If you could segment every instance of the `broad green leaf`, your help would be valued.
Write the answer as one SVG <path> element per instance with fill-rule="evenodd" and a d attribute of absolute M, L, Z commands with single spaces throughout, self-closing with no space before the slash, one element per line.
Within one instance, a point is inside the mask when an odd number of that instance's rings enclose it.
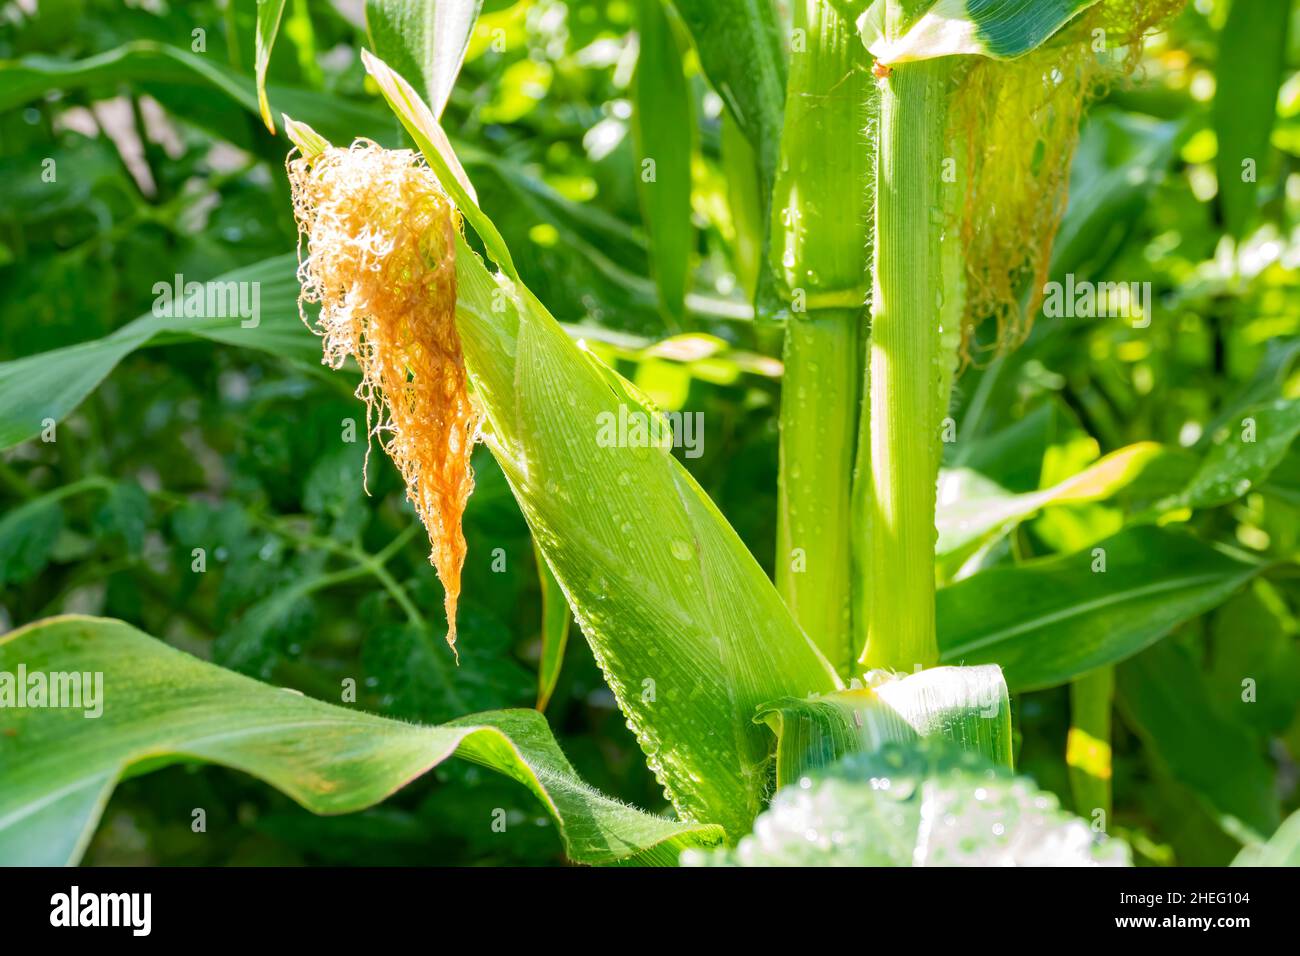
<path fill-rule="evenodd" d="M 717 827 L 686 825 L 638 811 L 596 793 L 576 776 L 541 716 L 534 711 L 500 711 L 474 715 L 440 726 L 421 726 L 386 719 L 311 699 L 291 690 L 262 684 L 181 653 L 120 621 L 73 616 L 50 619 L 0 636 L 0 673 L 103 675 L 96 703 L 91 708 L 13 707 L 0 711 L 0 763 L 5 769 L 0 795 L 0 863 L 11 865 L 60 865 L 78 861 L 119 778 L 177 762 L 199 760 L 237 769 L 264 780 L 316 814 L 339 814 L 371 807 L 453 754 L 496 770 L 529 788 L 556 820 L 569 857 L 577 862 L 664 861 L 683 847 L 715 844 L 722 835 Z M 100 717 L 84 716 L 101 706 Z"/>
<path fill-rule="evenodd" d="M 375 51 L 402 75 L 422 77 L 426 99 L 435 117 L 441 117 L 464 60 L 470 37 L 482 6 L 482 0 L 367 0 L 365 7 L 366 23 Z"/>
<path fill-rule="evenodd" d="M 560 673 L 569 636 L 571 617 L 564 593 L 556 580 L 540 550 L 534 545 L 542 596 L 541 653 L 538 670 L 537 707 L 538 711 L 545 711 L 555 689 Z"/>
<path fill-rule="evenodd" d="M 939 479 L 936 521 L 937 527 L 936 554 L 941 558 L 971 550 L 991 537 L 1004 533 L 1047 505 L 1092 502 L 1107 499 L 1139 479 L 1143 473 L 1164 451 L 1160 444 L 1142 442 L 1114 452 L 1083 471 L 1050 488 L 1024 494 L 1011 494 L 974 472 L 962 470 L 944 470 Z"/>
<path fill-rule="evenodd" d="M 264 123 L 271 133 L 275 134 L 275 126 L 265 87 L 265 79 L 271 56 L 278 32 L 286 0 L 257 0 L 257 12 L 255 42 L 255 78 L 258 101 L 259 112 Z"/>
<path fill-rule="evenodd" d="M 71 413 L 129 353 L 148 344 L 172 340 L 198 338 L 255 349 L 315 364 L 319 362 L 318 345 L 303 326 L 297 311 L 296 259 L 292 254 L 240 269 L 204 284 L 203 304 L 191 315 L 156 315 L 149 312 L 101 339 L 0 363 L 0 449 L 30 439 Z M 233 283 L 235 303 L 241 286 L 248 290 L 249 304 L 255 288 L 259 313 L 255 318 L 243 318 L 227 293 Z M 209 303 L 207 290 L 223 292 Z"/>
<path fill-rule="evenodd" d="M 1012 690 L 1029 690 L 1059 685 L 1103 665 L 1119 662 L 1152 644 L 1175 627 L 1215 607 L 1262 570 L 1261 566 L 1204 544 L 1189 535 L 1141 525 L 1123 531 L 1087 551 L 1030 562 L 1016 567 L 990 569 L 937 591 L 937 625 L 941 662 L 955 664 L 999 663 Z"/>
<path fill-rule="evenodd" d="M 1082 11 L 1099 0 L 944 0 L 918 5 L 923 13 L 911 11 L 904 30 L 897 36 L 889 37 L 884 12 L 885 0 L 877 0 L 858 22 L 865 44 L 876 59 L 889 65 L 960 54 L 979 55 L 1001 60 L 1012 59 L 1036 49 Z"/>
<path fill-rule="evenodd" d="M 1300 867 L 1300 811 L 1289 816 L 1266 843 L 1249 843 L 1233 861 L 1231 866 L 1278 867 Z"/>
<path fill-rule="evenodd" d="M 1233 712 L 1240 722 L 1249 726 L 1262 736 L 1284 738 L 1296 717 L 1296 705 L 1300 698 L 1300 644 L 1296 643 L 1290 609 L 1272 581 L 1258 579 L 1216 612 L 1209 628 L 1208 663 L 1203 672 L 1212 697 L 1221 710 Z M 1254 696 L 1248 706 L 1242 706 L 1246 686 Z"/>
<path fill-rule="evenodd" d="M 1228 234 L 1242 240 L 1255 216 L 1258 181 L 1271 150 L 1270 135 L 1276 116 L 1278 89 L 1285 75 L 1288 26 L 1294 9 L 1290 0 L 1233 0 L 1219 38 L 1214 107 L 1214 126 L 1218 147 L 1216 162 L 1219 202 Z"/>
<path fill-rule="evenodd" d="M 777 786 L 794 783 L 810 772 L 822 769 L 849 753 L 874 752 L 889 742 L 904 742 L 931 736 L 945 737 L 961 749 L 977 752 L 998 766 L 1012 766 L 1010 703 L 1006 685 L 998 666 L 962 667 L 936 667 L 898 678 L 878 671 L 867 675 L 867 686 L 815 697 L 782 699 L 760 708 L 757 719 L 767 724 L 777 736 Z"/>
<path fill-rule="evenodd" d="M 1082 820 L 1061 810 L 1055 797 L 1004 767 L 996 767 L 978 754 L 958 751 L 937 741 L 890 744 L 875 753 L 852 755 L 830 768 L 779 790 L 753 831 L 733 849 L 689 850 L 681 855 L 684 866 L 1038 866 L 1129 865 L 1129 851 L 1123 841 L 1099 836 Z"/>
<path fill-rule="evenodd" d="M 640 47 L 634 90 L 633 128 L 637 150 L 636 180 L 650 247 L 651 263 L 664 315 L 673 326 L 681 326 L 685 316 L 685 298 L 695 234 L 691 218 L 691 170 L 695 125 L 691 90 L 687 85 L 677 39 L 662 0 L 638 0 Z"/>
<path fill-rule="evenodd" d="M 1212 507 L 1233 501 L 1264 483 L 1275 468 L 1281 463 L 1300 431 L 1300 399 L 1277 399 L 1242 409 L 1234 420 L 1219 428 L 1201 465 L 1184 490 L 1157 503 L 1155 511 L 1169 511 L 1182 508 L 1192 509 Z"/>
<path fill-rule="evenodd" d="M 1171 642 L 1161 642 L 1117 668 L 1117 700 L 1121 713 L 1156 759 L 1178 781 L 1191 789 L 1208 804 L 1224 831 L 1246 843 L 1276 829 L 1280 816 L 1274 769 L 1265 754 L 1263 742 L 1245 726 L 1217 711 L 1197 664 L 1187 651 Z"/>

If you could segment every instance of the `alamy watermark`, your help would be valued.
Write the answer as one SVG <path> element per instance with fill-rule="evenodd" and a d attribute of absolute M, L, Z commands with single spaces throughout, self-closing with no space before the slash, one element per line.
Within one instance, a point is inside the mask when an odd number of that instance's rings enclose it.
<path fill-rule="evenodd" d="M 685 458 L 697 459 L 703 455 L 704 429 L 702 412 L 681 412 L 653 413 L 631 409 L 621 402 L 617 412 L 603 411 L 596 415 L 597 432 L 596 439 L 597 447 L 648 448 L 683 448 Z"/>
<path fill-rule="evenodd" d="M 1150 282 L 1106 282 L 1076 281 L 1075 276 L 1069 272 L 1064 282 L 1050 281 L 1043 286 L 1043 314 L 1050 318 L 1124 318 L 1135 328 L 1148 328 L 1151 323 L 1152 290 Z"/>
<path fill-rule="evenodd" d="M 256 328 L 260 323 L 260 281 L 230 281 L 186 282 L 182 274 L 175 274 L 171 282 L 160 281 L 151 287 L 155 298 L 152 308 L 153 315 L 160 318 L 239 318 L 242 328 Z"/>
<path fill-rule="evenodd" d="M 53 709 L 81 709 L 85 718 L 96 719 L 102 715 L 104 702 L 104 672 L 28 671 L 25 664 L 19 664 L 16 672 L 0 671 L 0 709 L 48 708 Z"/>
<path fill-rule="evenodd" d="M 51 898 L 50 925 L 54 927 L 90 927 L 94 928 L 113 927 L 129 928 L 135 937 L 148 936 L 151 931 L 152 894 L 147 892 L 81 892 L 79 885 L 72 885 L 68 893 L 56 893 Z"/>

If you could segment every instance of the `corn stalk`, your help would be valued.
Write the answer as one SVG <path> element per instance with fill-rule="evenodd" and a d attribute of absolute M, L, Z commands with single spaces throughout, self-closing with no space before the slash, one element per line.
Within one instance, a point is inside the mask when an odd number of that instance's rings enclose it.
<path fill-rule="evenodd" d="M 784 378 L 781 411 L 777 573 L 777 587 L 803 629 L 842 674 L 848 674 L 853 658 L 850 623 L 850 486 L 861 384 L 869 233 L 869 197 L 860 186 L 871 171 L 866 135 L 867 101 L 873 89 L 865 51 L 855 27 L 824 0 L 803 0 L 795 5 L 782 151 L 773 204 L 771 256 L 789 312 L 784 344 Z"/>
<path fill-rule="evenodd" d="M 940 350 L 940 316 L 943 306 L 943 259 L 944 205 L 941 184 L 951 58 L 900 64 L 882 79 L 875 179 L 875 223 L 871 337 L 868 357 L 870 460 L 864 459 L 861 494 L 869 496 L 860 511 L 866 592 L 864 666 L 906 670 L 934 665 L 938 658 L 934 619 L 935 486 L 940 405 L 938 384 L 946 366 Z M 904 4 L 890 3 L 886 13 L 886 35 L 902 34 L 907 22 Z"/>

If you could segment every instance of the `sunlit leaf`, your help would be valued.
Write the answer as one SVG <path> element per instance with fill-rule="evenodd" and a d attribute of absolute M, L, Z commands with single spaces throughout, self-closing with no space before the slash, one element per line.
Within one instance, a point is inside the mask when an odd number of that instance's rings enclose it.
<path fill-rule="evenodd" d="M 422 77 L 426 99 L 435 117 L 441 117 L 463 62 L 483 0 L 367 0 L 365 7 L 366 23 L 376 51 L 401 74 Z"/>
<path fill-rule="evenodd" d="M 1082 11 L 1095 4 L 1099 0 L 944 0 L 912 6 L 906 28 L 899 37 L 888 39 L 884 30 L 884 11 L 886 0 L 877 0 L 858 22 L 864 41 L 872 55 L 882 62 L 892 64 L 960 54 L 974 54 L 1004 60 L 1023 55 L 1038 47 Z"/>

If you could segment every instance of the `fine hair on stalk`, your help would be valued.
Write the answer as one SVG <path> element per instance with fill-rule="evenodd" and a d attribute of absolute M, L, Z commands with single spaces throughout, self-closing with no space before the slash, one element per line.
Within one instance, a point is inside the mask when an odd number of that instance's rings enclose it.
<path fill-rule="evenodd" d="M 358 140 L 349 148 L 330 147 L 309 158 L 291 153 L 286 163 L 299 231 L 300 310 L 307 302 L 321 305 L 313 330 L 322 337 L 324 363 L 337 369 L 352 355 L 363 374 L 356 393 L 366 406 L 368 439 L 375 436 L 401 473 L 409 499 L 429 533 L 431 558 L 444 588 L 449 643 L 455 651 L 456 611 L 466 547 L 461 521 L 473 484 L 470 460 L 481 416 L 469 397 L 461 344 L 455 322 L 456 292 L 455 244 L 460 215 L 432 172 L 410 150 L 387 150 L 368 140 Z"/>

